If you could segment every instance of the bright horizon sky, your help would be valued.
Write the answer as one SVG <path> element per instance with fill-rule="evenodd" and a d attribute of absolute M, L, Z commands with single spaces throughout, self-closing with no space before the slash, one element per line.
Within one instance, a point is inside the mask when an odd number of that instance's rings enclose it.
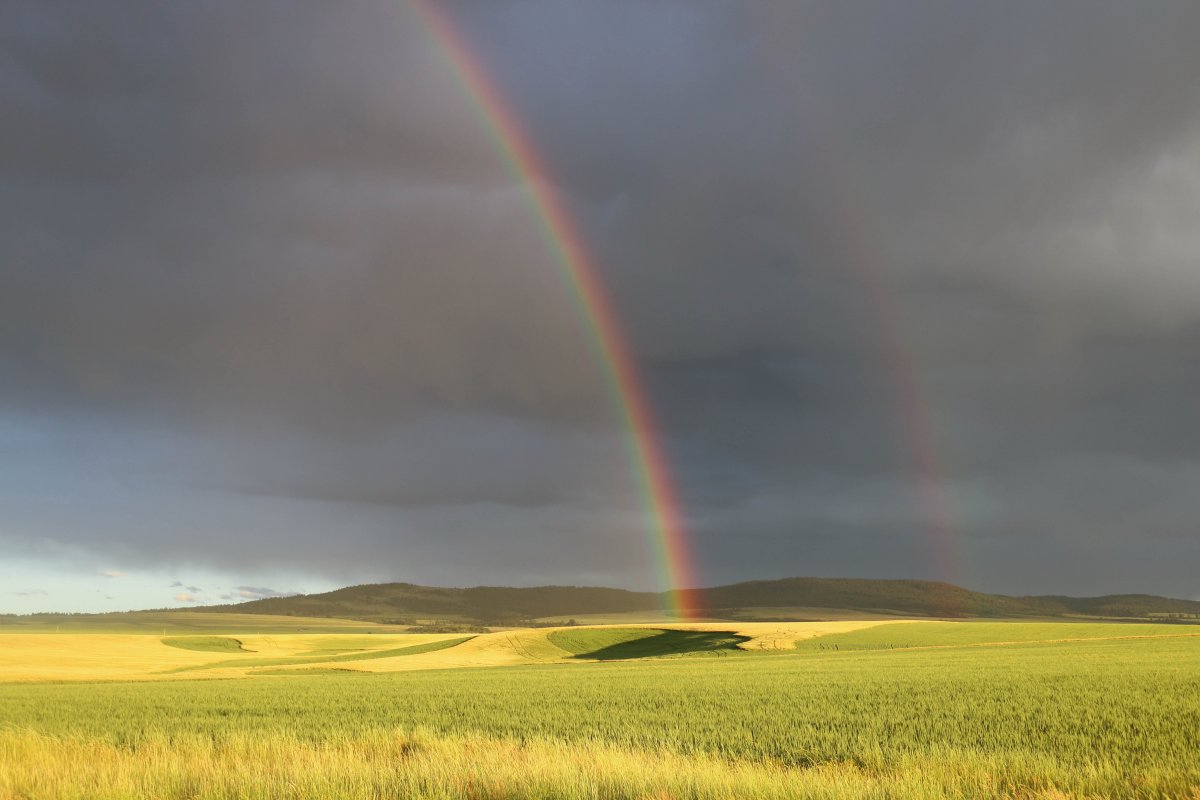
<path fill-rule="evenodd" d="M 64 559 L 32 559 L 6 558 L 0 565 L 0 586 L 5 587 L 0 596 L 0 614 L 33 614 L 45 612 L 90 613 L 188 607 L 234 603 L 280 594 L 324 592 L 341 587 L 327 579 L 290 573 L 267 573 L 240 575 L 225 570 L 217 571 L 195 568 L 122 569 L 111 566 L 98 567 L 87 563 L 87 555 L 64 564 Z"/>

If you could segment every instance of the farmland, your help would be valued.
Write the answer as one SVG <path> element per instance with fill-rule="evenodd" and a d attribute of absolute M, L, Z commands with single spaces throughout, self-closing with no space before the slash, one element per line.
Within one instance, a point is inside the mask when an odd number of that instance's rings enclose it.
<path fill-rule="evenodd" d="M 264 670 L 327 668 L 380 672 L 437 668 L 502 666 L 680 655 L 709 650 L 730 650 L 717 644 L 738 645 L 737 650 L 791 649 L 796 641 L 815 636 L 846 632 L 881 623 L 872 621 L 800 623 L 697 623 L 688 625 L 691 635 L 681 629 L 666 632 L 659 626 L 568 628 L 558 635 L 551 629 L 497 631 L 480 635 L 408 633 L 296 633 L 294 628 L 282 633 L 242 632 L 249 626 L 225 634 L 157 635 L 155 627 L 144 627 L 142 633 L 0 633 L 0 680 L 164 680 L 185 677 L 230 677 L 252 675 Z M 626 652 L 589 654 L 615 642 L 614 631 L 629 632 Z M 631 640 L 648 637 L 649 646 L 640 648 Z"/>
<path fill-rule="evenodd" d="M 193 665 L 241 659 L 288 663 L 186 670 L 135 681 L 82 682 L 19 682 L 0 685 L 0 797 L 593 797 L 743 797 L 977 797 L 1192 797 L 1200 782 L 1200 638 L 1191 626 L 1042 623 L 858 623 L 708 624 L 509 631 L 472 637 L 426 634 L 245 637 L 243 655 L 207 638 L 208 650 L 163 645 L 155 635 L 143 638 Z M 396 654 L 398 640 L 418 652 Z"/>

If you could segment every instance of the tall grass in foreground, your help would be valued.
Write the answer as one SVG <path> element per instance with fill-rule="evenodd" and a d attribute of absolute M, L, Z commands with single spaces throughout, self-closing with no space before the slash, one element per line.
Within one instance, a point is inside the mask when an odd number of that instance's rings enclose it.
<path fill-rule="evenodd" d="M 1067 764 L 1028 754 L 1000 754 L 940 748 L 920 756 L 873 760 L 864 764 L 833 762 L 807 768 L 789 767 L 771 762 L 727 761 L 714 756 L 625 749 L 594 742 L 523 741 L 380 731 L 315 743 L 279 733 L 268 736 L 150 736 L 130 748 L 87 739 L 11 731 L 0 734 L 0 798 L 7 800 L 113 800 L 120 798 L 160 798 L 164 800 L 331 800 L 335 798 L 484 798 L 522 800 L 529 798 L 712 798 L 953 798 L 1176 797 L 1200 798 L 1200 789 L 1174 784 L 1169 775 L 1154 772 L 1132 777 L 1112 763 Z"/>
<path fill-rule="evenodd" d="M 377 674 L 347 673 L 168 682 L 0 685 L 0 799 L 85 798 L 598 798 L 828 797 L 833 798 L 1200 798 L 1200 638 L 1177 637 L 937 649 L 799 653 Z"/>

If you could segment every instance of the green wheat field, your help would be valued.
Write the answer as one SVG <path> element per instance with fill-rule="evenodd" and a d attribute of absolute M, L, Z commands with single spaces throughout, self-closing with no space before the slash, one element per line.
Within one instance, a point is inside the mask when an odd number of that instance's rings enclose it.
<path fill-rule="evenodd" d="M 87 678 L 48 681 L 12 672 L 0 688 L 0 798 L 933 798 L 1200 798 L 1200 637 L 1192 626 L 1088 623 L 914 622 L 880 624 L 837 632 L 837 622 L 807 631 L 776 625 L 768 641 L 754 625 L 580 627 L 425 638 L 407 648 L 395 646 L 402 634 L 322 633 L 299 645 L 294 634 L 263 635 L 279 648 L 307 647 L 291 657 L 245 651 L 253 636 L 204 631 L 202 635 L 0 633 L 8 664 L 53 656 L 46 642 L 71 643 L 78 658 L 91 642 L 129 642 L 130 658 L 153 667 L 136 679 Z M 465 653 L 500 654 L 510 646 L 518 658 L 501 666 L 471 666 Z M 185 670 L 149 657 L 159 650 L 190 661 Z M 239 657 L 250 666 L 234 676 L 222 665 Z"/>

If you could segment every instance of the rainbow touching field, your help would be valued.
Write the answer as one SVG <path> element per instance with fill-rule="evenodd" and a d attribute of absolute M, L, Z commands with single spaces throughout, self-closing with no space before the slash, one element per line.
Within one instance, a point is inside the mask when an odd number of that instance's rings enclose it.
<path fill-rule="evenodd" d="M 602 281 L 599 270 L 577 223 L 573 220 L 566 200 L 557 194 L 549 168 L 520 123 L 512 107 L 458 29 L 448 11 L 429 0 L 412 0 L 411 5 L 424 23 L 451 71 L 460 83 L 512 173 L 528 193 L 532 213 L 547 244 L 556 259 L 587 332 L 614 405 L 627 429 L 633 471 L 644 500 L 654 552 L 663 588 L 671 591 L 673 612 L 683 619 L 692 618 L 696 604 L 692 591 L 698 586 L 682 507 L 653 408 L 633 354 Z"/>

